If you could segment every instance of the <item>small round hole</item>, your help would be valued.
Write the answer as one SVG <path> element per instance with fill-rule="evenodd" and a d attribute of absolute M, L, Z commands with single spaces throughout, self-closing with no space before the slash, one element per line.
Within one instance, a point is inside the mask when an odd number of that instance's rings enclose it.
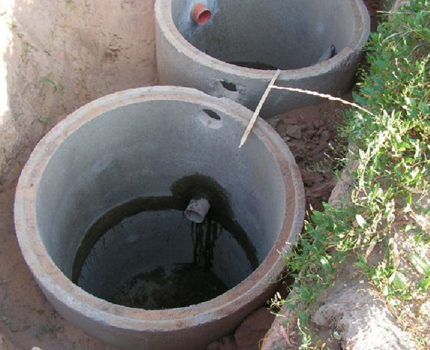
<path fill-rule="evenodd" d="M 221 81 L 221 85 L 226 89 L 230 91 L 235 92 L 237 91 L 237 87 L 236 84 L 229 82 L 225 81 Z"/>
<path fill-rule="evenodd" d="M 221 120 L 221 118 L 217 113 L 213 111 L 208 109 L 204 109 L 203 112 L 204 112 L 211 118 L 217 120 Z"/>

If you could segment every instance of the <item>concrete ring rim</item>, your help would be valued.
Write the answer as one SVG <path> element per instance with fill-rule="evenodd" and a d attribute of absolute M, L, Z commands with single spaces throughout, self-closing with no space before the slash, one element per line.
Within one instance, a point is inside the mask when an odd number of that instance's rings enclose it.
<path fill-rule="evenodd" d="M 147 311 L 115 305 L 91 295 L 72 283 L 59 269 L 51 259 L 38 233 L 35 207 L 38 184 L 31 179 L 35 176 L 40 176 L 57 148 L 52 146 L 52 141 L 57 141 L 58 147 L 70 135 L 89 120 L 82 120 L 87 112 L 97 110 L 90 120 L 102 114 L 99 104 L 106 103 L 105 107 L 117 108 L 117 100 L 124 102 L 131 97 L 137 100 L 157 97 L 161 99 L 168 92 L 173 99 L 179 96 L 198 97 L 200 105 L 204 99 L 208 106 L 225 106 L 229 114 L 240 115 L 243 122 L 250 118 L 252 112 L 240 105 L 228 99 L 221 99 L 204 94 L 194 89 L 178 87 L 146 87 L 127 90 L 102 97 L 82 107 L 68 116 L 48 133 L 35 148 L 20 177 L 16 193 L 14 210 L 15 224 L 19 244 L 27 264 L 38 283 L 44 291 L 56 300 L 86 317 L 99 320 L 102 316 L 105 323 L 121 329 L 144 330 L 152 329 L 162 331 L 185 328 L 224 317 L 246 305 L 264 291 L 262 283 L 277 277 L 283 268 L 282 256 L 275 251 L 285 247 L 280 242 L 281 236 L 294 244 L 301 230 L 305 210 L 303 184 L 298 170 L 290 165 L 296 164 L 290 151 L 273 129 L 262 119 L 256 124 L 256 133 L 270 141 L 272 147 L 278 150 L 277 158 L 284 157 L 283 161 L 288 167 L 282 170 L 288 172 L 291 178 L 295 202 L 290 206 L 295 208 L 292 217 L 287 218 L 291 221 L 290 227 L 285 228 L 285 221 L 275 245 L 264 260 L 254 272 L 238 285 L 214 299 L 186 308 Z M 77 127 L 67 133 L 63 131 L 73 126 Z M 258 278 L 257 282 L 252 281 L 251 276 Z M 40 167 L 40 162 L 44 162 L 45 166 Z M 47 151 L 43 156 L 38 153 Z M 287 181 L 284 174 L 285 186 Z"/>
<path fill-rule="evenodd" d="M 198 49 L 187 41 L 179 31 L 173 21 L 171 14 L 171 8 L 172 0 L 156 0 L 155 5 L 155 22 L 159 30 L 163 29 L 163 33 L 165 37 L 170 43 L 191 60 L 204 67 L 219 71 L 225 74 L 235 75 L 247 79 L 261 79 L 270 80 L 275 71 L 254 69 L 239 66 L 228 63 L 207 54 Z M 292 81 L 300 79 L 306 79 L 330 72 L 334 68 L 346 63 L 350 60 L 350 56 L 363 48 L 367 41 L 370 34 L 370 16 L 364 4 L 359 0 L 348 0 L 356 10 L 356 15 L 360 17 L 358 28 L 355 33 L 352 44 L 345 47 L 335 56 L 329 60 L 310 66 L 297 69 L 285 70 L 281 70 L 280 81 Z M 161 28 L 161 23 L 166 24 Z"/>

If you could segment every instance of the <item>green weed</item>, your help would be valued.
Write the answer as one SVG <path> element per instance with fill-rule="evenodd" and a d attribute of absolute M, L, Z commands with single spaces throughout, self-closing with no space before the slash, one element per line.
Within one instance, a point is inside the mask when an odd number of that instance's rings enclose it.
<path fill-rule="evenodd" d="M 286 258 L 286 266 L 295 278 L 292 295 L 286 300 L 287 308 L 296 311 L 301 324 L 302 348 L 311 348 L 317 344 L 307 329 L 309 309 L 327 288 L 333 285 L 337 268 L 348 258 L 353 258 L 358 266 L 387 299 L 390 305 L 400 309 L 409 302 L 428 296 L 430 285 L 430 269 L 423 252 L 429 250 L 428 230 L 424 228 L 422 222 L 430 219 L 428 208 L 421 203 L 430 197 L 430 13 L 430 2 L 426 0 L 412 0 L 409 5 L 380 25 L 377 32 L 373 34 L 367 49 L 369 66 L 362 72 L 358 92 L 354 94 L 355 102 L 372 113 L 365 113 L 354 108 L 346 113 L 347 124 L 342 133 L 354 147 L 354 154 L 348 161 L 359 161 L 355 175 L 355 184 L 350 203 L 346 208 L 334 208 L 327 204 L 321 212 L 315 211 L 311 213 L 296 251 Z M 383 253 L 377 263 L 370 263 L 368 257 L 377 245 Z M 407 241 L 410 236 L 416 253 L 407 252 L 400 242 Z M 418 286 L 410 277 L 408 268 L 419 276 Z M 406 261 L 406 265 L 399 264 L 402 259 Z"/>

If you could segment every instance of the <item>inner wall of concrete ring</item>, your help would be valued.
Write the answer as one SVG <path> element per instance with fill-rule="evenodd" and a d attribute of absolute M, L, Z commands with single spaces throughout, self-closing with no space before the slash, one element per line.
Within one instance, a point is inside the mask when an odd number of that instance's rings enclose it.
<path fill-rule="evenodd" d="M 226 62 L 260 62 L 283 70 L 276 85 L 305 89 L 337 95 L 347 92 L 354 82 L 363 47 L 367 41 L 370 31 L 370 21 L 368 12 L 361 0 L 275 0 L 267 1 L 255 0 L 247 1 L 215 0 L 157 0 L 155 5 L 156 27 L 156 47 L 159 78 L 162 84 L 194 87 L 214 96 L 229 98 L 254 110 L 275 71 L 244 68 Z M 262 117 L 270 117 L 300 107 L 321 102 L 319 97 L 273 89 L 261 112 Z M 207 24 L 199 27 L 190 16 L 195 3 L 203 3 L 212 13 L 212 20 Z M 330 59 L 324 59 L 333 44 L 337 53 Z"/>
<path fill-rule="evenodd" d="M 228 99 L 219 99 L 191 89 L 170 87 L 157 87 L 129 90 L 104 97 L 81 108 L 55 127 L 38 145 L 26 165 L 19 181 L 15 203 L 15 223 L 19 243 L 25 259 L 36 280 L 51 303 L 61 315 L 90 334 L 118 347 L 129 349 L 202 349 L 212 341 L 232 332 L 249 313 L 263 304 L 272 294 L 278 277 L 284 266 L 281 251 L 290 251 L 302 227 L 304 215 L 304 197 L 303 184 L 292 154 L 274 130 L 263 121 L 257 123 L 255 131 L 244 148 L 238 149 L 237 145 L 244 128 L 251 116 L 250 111 Z M 150 311 L 113 304 L 89 294 L 70 281 L 72 260 L 82 238 L 91 223 L 109 209 L 138 196 L 169 195 L 169 185 L 177 178 L 197 172 L 211 176 L 222 184 L 230 194 L 233 209 L 258 251 L 259 268 L 232 289 L 210 301 L 182 308 Z M 220 119 L 214 120 L 204 110 L 216 112 Z"/>

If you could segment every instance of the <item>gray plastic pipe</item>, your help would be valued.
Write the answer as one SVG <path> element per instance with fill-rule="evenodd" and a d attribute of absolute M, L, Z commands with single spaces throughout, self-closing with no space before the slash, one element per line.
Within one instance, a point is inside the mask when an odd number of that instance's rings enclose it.
<path fill-rule="evenodd" d="M 208 212 L 210 208 L 210 204 L 208 200 L 204 198 L 201 198 L 197 199 L 192 199 L 188 205 L 184 213 L 185 217 L 189 220 L 196 223 L 202 223 L 205 219 Z"/>

